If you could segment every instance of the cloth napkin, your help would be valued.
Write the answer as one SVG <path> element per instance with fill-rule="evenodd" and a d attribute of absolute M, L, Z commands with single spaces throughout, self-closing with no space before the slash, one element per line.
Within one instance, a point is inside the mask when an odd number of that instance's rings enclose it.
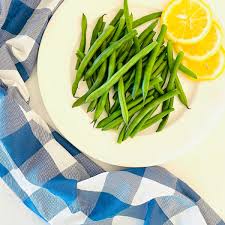
<path fill-rule="evenodd" d="M 78 225 L 82 224 L 89 225 L 200 225 L 221 225 L 225 224 L 213 210 L 187 185 L 164 169 L 157 167 L 130 169 L 114 172 L 106 172 L 90 160 L 61 136 L 50 128 L 29 106 L 29 94 L 24 83 L 29 77 L 35 64 L 38 50 L 42 35 L 50 18 L 61 2 L 60 0 L 0 0 L 0 7 L 0 132 L 0 179 L 8 185 L 27 207 L 49 224 Z"/>

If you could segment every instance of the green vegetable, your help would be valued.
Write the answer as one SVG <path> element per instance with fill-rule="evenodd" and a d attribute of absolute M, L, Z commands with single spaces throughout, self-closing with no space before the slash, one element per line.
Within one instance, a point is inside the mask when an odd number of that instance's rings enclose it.
<path fill-rule="evenodd" d="M 102 65 L 98 73 L 97 79 L 96 80 L 92 87 L 88 90 L 86 94 L 85 94 L 77 100 L 74 102 L 73 107 L 76 107 L 82 105 L 84 103 L 85 103 L 86 98 L 95 90 L 103 83 L 105 77 L 107 66 L 107 62 L 105 61 Z M 93 101 L 95 100 L 94 98 Z"/>
<path fill-rule="evenodd" d="M 99 97 L 106 92 L 109 91 L 110 88 L 119 81 L 119 80 L 125 73 L 129 71 L 129 69 L 139 61 L 139 59 L 143 58 L 144 56 L 148 54 L 154 49 L 157 44 L 155 41 L 148 46 L 142 50 L 137 54 L 126 64 L 116 73 L 113 75 L 114 76 L 99 88 L 92 93 L 86 100 L 88 102 L 90 102 Z M 83 59 L 82 63 L 84 61 Z"/>
<path fill-rule="evenodd" d="M 174 63 L 173 62 L 171 59 L 171 56 L 173 60 L 173 55 L 171 47 L 171 43 L 169 41 L 168 46 L 168 59 L 169 67 L 173 66 L 172 70 L 171 71 L 171 75 L 168 83 L 167 90 L 168 91 L 172 90 L 175 86 L 175 81 L 177 77 L 177 73 L 181 63 L 183 59 L 184 54 L 185 53 L 181 52 L 178 54 L 176 59 Z M 163 107 L 163 111 L 174 107 L 173 106 L 174 99 L 167 100 L 169 101 L 164 102 Z M 162 120 L 162 121 L 159 126 L 157 130 L 157 132 L 162 131 L 167 123 L 168 122 L 169 114 Z"/>
<path fill-rule="evenodd" d="M 102 128 L 104 127 L 115 119 L 119 117 L 122 113 L 120 109 L 119 109 L 108 117 L 104 119 L 98 123 L 97 128 Z M 140 98 L 137 98 L 134 100 L 130 102 L 129 103 L 126 99 L 127 105 L 128 110 L 132 109 L 133 107 L 138 106 L 138 104 L 142 102 L 143 98 L 142 100 L 142 97 L 138 97 Z M 141 107 L 142 109 L 142 104 Z"/>
<path fill-rule="evenodd" d="M 149 86 L 149 82 L 151 78 L 153 70 L 154 65 L 158 54 L 160 49 L 160 47 L 164 41 L 164 39 L 167 29 L 166 25 L 162 25 L 161 31 L 157 39 L 157 43 L 158 43 L 156 47 L 153 51 L 149 59 L 149 61 L 147 65 L 146 66 L 144 74 L 143 82 L 142 87 L 143 95 L 144 101 L 146 97 L 148 92 Z"/>
<path fill-rule="evenodd" d="M 108 105 L 107 111 L 108 115 L 110 111 L 109 100 L 109 94 L 107 91 L 105 94 L 101 96 L 97 105 L 97 106 L 94 116 L 94 121 L 97 121 L 101 115 L 104 110 L 105 106 L 106 108 L 106 102 Z M 111 56 L 109 61 L 108 74 L 107 80 L 109 80 L 112 76 L 114 74 L 116 63 L 116 52 L 113 52 Z"/>
<path fill-rule="evenodd" d="M 85 52 L 86 43 L 86 39 L 87 25 L 87 19 L 85 15 L 83 13 L 82 18 L 81 28 L 82 32 L 81 35 L 81 39 L 79 47 L 79 51 L 83 53 Z M 78 69 L 82 60 L 79 57 L 76 64 L 76 69 Z"/>
<path fill-rule="evenodd" d="M 169 70 L 168 66 L 166 66 L 162 72 L 162 75 L 161 75 L 163 82 L 162 80 L 161 86 L 162 88 L 165 84 L 167 79 L 167 77 Z"/>
<path fill-rule="evenodd" d="M 112 44 L 106 49 L 102 52 L 94 62 L 92 66 L 86 73 L 84 77 L 85 80 L 91 77 L 93 74 L 101 65 L 110 55 L 126 42 L 132 39 L 134 36 L 136 32 L 134 30 L 126 35 L 121 39 L 119 41 L 115 42 Z"/>
<path fill-rule="evenodd" d="M 120 9 L 116 15 L 110 23 L 111 26 L 115 26 L 123 15 L 124 14 L 124 10 L 122 9 Z"/>
<path fill-rule="evenodd" d="M 155 36 L 156 32 L 152 31 L 148 36 L 147 39 L 146 37 L 141 46 L 142 49 L 146 47 L 148 45 L 153 41 L 153 37 Z"/>
<path fill-rule="evenodd" d="M 181 64 L 179 69 L 184 73 L 192 78 L 197 79 L 197 75 L 192 71 L 188 68 L 186 67 L 182 64 Z"/>
<path fill-rule="evenodd" d="M 123 140 L 127 126 L 126 127 L 126 123 L 122 128 L 118 137 L 117 143 L 121 144 L 123 141 Z"/>
<path fill-rule="evenodd" d="M 113 37 L 111 41 L 113 42 L 117 41 L 120 37 L 125 25 L 125 18 L 123 17 L 121 17 L 119 21 L 119 24 L 114 36 Z"/>
<path fill-rule="evenodd" d="M 159 114 L 155 116 L 150 119 L 143 125 L 141 129 L 142 131 L 148 128 L 159 121 L 163 118 L 169 114 L 174 111 L 173 107 L 172 109 L 169 109 L 163 112 L 162 112 Z"/>
<path fill-rule="evenodd" d="M 97 105 L 98 101 L 96 100 L 95 100 L 91 102 L 88 107 L 87 112 L 91 112 L 94 111 Z"/>
<path fill-rule="evenodd" d="M 132 95 L 135 100 L 136 94 L 140 86 L 142 75 L 142 59 L 139 59 L 136 66 L 135 82 L 134 83 Z M 129 13 L 128 0 L 124 0 L 124 13 L 126 21 L 127 28 L 128 32 L 131 32 L 132 30 L 132 22 L 130 18 Z M 138 36 L 134 36 L 133 38 L 134 42 L 135 50 L 136 53 L 140 52 L 140 43 L 137 37 Z"/>
<path fill-rule="evenodd" d="M 139 38 L 139 42 L 141 43 L 152 33 L 154 29 L 157 25 L 158 24 L 158 20 L 156 21 L 151 24 L 140 34 L 138 38 Z"/>
<path fill-rule="evenodd" d="M 145 23 L 158 18 L 161 17 L 162 12 L 155 12 L 157 13 L 152 13 L 136 20 L 134 21 L 133 22 L 133 28 L 135 28 Z"/>
<path fill-rule="evenodd" d="M 96 52 L 101 46 L 106 39 L 114 29 L 114 27 L 112 26 L 108 26 L 108 27 L 100 36 L 95 42 L 89 50 L 85 57 L 82 61 L 77 71 L 76 77 L 74 83 L 73 82 L 72 92 L 73 96 L 75 95 L 78 87 L 79 81 L 80 81 L 87 66 L 90 61 Z"/>
<path fill-rule="evenodd" d="M 166 61 L 166 52 L 163 52 L 157 59 L 155 64 L 153 68 L 153 74 L 155 72 L 164 61 Z"/>
<path fill-rule="evenodd" d="M 121 110 L 122 114 L 125 124 L 127 124 L 129 120 L 128 108 L 127 107 L 125 94 L 124 85 L 123 78 L 121 77 L 118 84 L 118 96 Z"/>
<path fill-rule="evenodd" d="M 142 120 L 135 128 L 131 134 L 130 136 L 133 138 L 139 131 L 141 131 L 142 128 L 148 120 L 149 120 L 156 110 L 157 110 L 158 106 L 155 107 L 155 108 L 150 111 L 150 113 L 145 116 Z"/>
<path fill-rule="evenodd" d="M 101 31 L 103 24 L 104 15 L 100 17 L 97 22 L 93 30 L 91 38 L 90 47 L 92 46 L 97 39 L 98 37 L 98 33 Z"/>
<path fill-rule="evenodd" d="M 155 98 L 152 96 L 148 98 L 146 98 L 146 101 L 141 104 L 138 105 L 134 107 L 130 110 L 128 111 L 129 115 L 129 119 L 130 118 L 139 111 L 147 104 L 153 100 Z M 104 131 L 113 129 L 119 125 L 123 122 L 123 119 L 121 115 L 120 117 L 118 117 L 103 127 L 102 130 L 104 130 Z"/>
<path fill-rule="evenodd" d="M 128 126 L 128 128 L 125 135 L 125 139 L 130 136 L 130 135 L 133 131 L 135 128 L 149 112 L 154 108 L 159 105 L 163 102 L 169 99 L 178 94 L 178 92 L 177 90 L 174 90 L 170 91 L 158 98 L 154 100 L 145 106 L 132 121 Z"/>

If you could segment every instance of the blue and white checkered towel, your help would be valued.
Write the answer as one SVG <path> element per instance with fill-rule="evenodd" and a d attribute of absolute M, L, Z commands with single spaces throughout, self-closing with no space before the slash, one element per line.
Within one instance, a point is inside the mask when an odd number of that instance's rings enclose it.
<path fill-rule="evenodd" d="M 29 94 L 24 83 L 28 79 L 35 64 L 38 49 L 43 32 L 53 12 L 60 4 L 61 0 L 0 0 L 0 127 L 0 177 L 15 193 L 25 205 L 49 224 L 76 225 L 82 224 L 91 225 L 204 225 L 221 225 L 225 224 L 205 202 L 191 188 L 162 168 L 158 167 L 131 169 L 115 172 L 105 172 L 81 153 L 57 133 L 51 130 L 46 124 L 29 106 Z"/>

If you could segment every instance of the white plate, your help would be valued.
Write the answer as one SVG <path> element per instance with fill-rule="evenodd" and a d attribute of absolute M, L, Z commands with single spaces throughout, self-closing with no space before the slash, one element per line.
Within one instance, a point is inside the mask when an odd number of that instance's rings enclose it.
<path fill-rule="evenodd" d="M 107 12 L 106 19 L 111 19 L 113 15 L 123 4 L 123 0 L 109 0 L 105 1 L 93 0 L 73 1 L 75 0 L 66 0 L 57 11 L 50 22 L 43 37 L 39 54 L 38 63 L 38 73 L 39 83 L 43 100 L 48 112 L 59 131 L 73 144 L 84 153 L 92 157 L 110 164 L 122 166 L 135 167 L 149 166 L 163 163 L 176 157 L 191 149 L 194 145 L 206 138 L 212 129 L 218 123 L 225 108 L 224 100 L 225 98 L 225 77 L 223 76 L 214 82 L 196 83 L 190 81 L 181 75 L 182 82 L 187 93 L 191 106 L 191 110 L 187 110 L 178 102 L 176 102 L 176 111 L 172 116 L 167 128 L 162 133 L 154 133 L 152 129 L 146 131 L 135 138 L 127 141 L 120 145 L 116 143 L 117 138 L 117 134 L 111 131 L 105 132 L 95 128 L 91 125 L 92 117 L 85 112 L 85 107 L 72 109 L 71 105 L 74 101 L 71 92 L 71 86 L 75 75 L 74 70 L 76 60 L 75 56 L 75 52 L 79 44 L 81 14 L 85 13 L 88 19 L 88 31 L 89 37 L 97 18 Z M 155 10 L 162 10 L 169 0 L 156 0 L 152 1 L 142 0 L 129 0 L 130 7 L 135 16 L 141 16 Z M 85 88 L 84 83 L 79 89 L 79 93 Z"/>

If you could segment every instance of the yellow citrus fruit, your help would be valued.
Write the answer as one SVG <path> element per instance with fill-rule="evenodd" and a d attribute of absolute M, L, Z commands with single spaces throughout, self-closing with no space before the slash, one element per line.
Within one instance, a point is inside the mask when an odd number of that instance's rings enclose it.
<path fill-rule="evenodd" d="M 199 0 L 172 0 L 168 5 L 164 11 L 162 15 L 162 23 L 167 25 L 168 29 L 167 34 L 168 38 L 175 42 L 186 44 L 192 44 L 197 42 L 201 40 L 208 34 L 212 24 L 212 13 L 209 7 L 203 1 Z"/>
<path fill-rule="evenodd" d="M 220 76 L 224 71 L 225 67 L 225 52 L 223 48 L 221 48 L 216 54 L 205 60 L 201 61 L 197 61 L 186 59 L 183 60 L 184 65 L 191 69 L 191 70 L 197 74 L 198 78 L 197 80 L 213 80 Z"/>
<path fill-rule="evenodd" d="M 185 45 L 179 44 L 175 45 L 176 50 L 179 51 L 184 51 L 185 53 L 185 57 L 192 60 L 200 61 L 205 60 L 214 55 L 220 48 L 222 44 L 222 30 L 218 23 L 214 22 L 209 32 L 204 39 L 194 44 L 189 45 Z"/>

